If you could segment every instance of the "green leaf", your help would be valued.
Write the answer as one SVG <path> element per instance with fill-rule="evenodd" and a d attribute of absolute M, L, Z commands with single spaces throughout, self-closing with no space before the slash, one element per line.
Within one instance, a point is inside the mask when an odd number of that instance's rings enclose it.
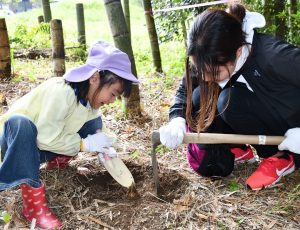
<path fill-rule="evenodd" d="M 134 152 L 129 155 L 134 159 L 135 159 L 139 158 L 140 154 L 141 153 L 137 150 L 134 151 Z"/>
<path fill-rule="evenodd" d="M 239 188 L 239 184 L 235 181 L 230 181 L 229 186 L 229 191 L 232 192 L 237 191 Z"/>
<path fill-rule="evenodd" d="M 10 222 L 12 218 L 8 212 L 4 211 L 4 213 L 3 211 L 0 218 L 6 223 Z"/>

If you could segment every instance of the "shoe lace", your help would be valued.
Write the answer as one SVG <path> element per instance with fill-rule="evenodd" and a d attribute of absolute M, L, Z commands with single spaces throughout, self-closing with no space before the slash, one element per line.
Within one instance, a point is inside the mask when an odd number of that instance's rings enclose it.
<path fill-rule="evenodd" d="M 275 168 L 275 164 L 274 164 L 277 160 L 278 162 L 278 158 L 272 157 L 267 158 L 263 159 L 258 168 L 258 170 L 261 170 L 265 172 L 269 172 L 270 170 L 270 168 Z"/>

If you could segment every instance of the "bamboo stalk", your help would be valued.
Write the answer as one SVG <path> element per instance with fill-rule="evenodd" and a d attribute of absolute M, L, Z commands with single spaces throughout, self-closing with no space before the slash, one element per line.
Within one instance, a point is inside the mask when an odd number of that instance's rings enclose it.
<path fill-rule="evenodd" d="M 10 50 L 8 34 L 6 24 L 6 22 L 4 18 L 1 18 L 0 21 L 0 80 L 5 79 L 10 79 L 11 77 L 11 67 Z"/>
<path fill-rule="evenodd" d="M 86 47 L 86 40 L 85 23 L 84 12 L 84 8 L 82 3 L 78 3 L 77 5 L 76 3 L 76 11 L 77 19 L 78 37 L 78 41 L 80 45 L 84 48 Z"/>
<path fill-rule="evenodd" d="M 50 22 L 52 18 L 52 16 L 50 4 L 49 0 L 42 0 L 43 11 L 44 13 L 44 18 L 45 22 Z"/>
<path fill-rule="evenodd" d="M 51 20 L 50 27 L 51 25 L 51 31 L 52 49 L 52 53 L 54 68 L 54 76 L 62 76 L 65 72 L 65 58 L 64 41 L 63 34 L 62 21 L 60 20 L 54 19 L 56 20 Z"/>

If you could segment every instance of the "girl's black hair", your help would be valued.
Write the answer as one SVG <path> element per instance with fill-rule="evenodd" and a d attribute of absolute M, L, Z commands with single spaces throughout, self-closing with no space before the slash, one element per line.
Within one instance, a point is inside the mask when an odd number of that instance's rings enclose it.
<path fill-rule="evenodd" d="M 234 63 L 237 57 L 236 55 L 239 48 L 246 44 L 245 35 L 242 29 L 242 22 L 246 11 L 243 5 L 237 4 L 230 4 L 227 11 L 215 9 L 209 9 L 197 16 L 193 23 L 189 32 L 187 54 L 188 57 L 192 57 L 194 67 L 197 71 L 199 85 L 201 89 L 201 95 L 200 106 L 197 118 L 192 120 L 191 115 L 191 110 L 192 106 L 191 97 L 192 92 L 190 68 L 190 65 L 187 58 L 186 68 L 187 88 L 187 101 L 186 116 L 188 124 L 193 130 L 197 130 L 198 132 L 206 130 L 212 122 L 216 113 L 216 106 L 220 89 L 216 81 L 218 81 L 218 72 L 220 66 L 225 66 L 229 63 Z M 205 75 L 208 74 L 212 77 L 210 82 L 205 82 Z"/>
<path fill-rule="evenodd" d="M 189 33 L 188 47 L 187 52 L 187 56 L 193 56 L 196 63 L 196 67 L 199 72 L 208 72 L 212 73 L 217 71 L 217 67 L 224 65 L 229 62 L 235 61 L 238 48 L 245 44 L 246 44 L 244 32 L 242 30 L 242 19 L 245 15 L 245 8 L 239 8 L 240 5 L 229 5 L 229 10 L 236 10 L 234 14 L 227 13 L 223 10 L 206 10 L 196 18 Z"/>
<path fill-rule="evenodd" d="M 120 77 L 108 70 L 103 70 L 99 72 L 100 78 L 100 83 L 96 92 L 96 94 L 101 91 L 101 90 L 105 85 L 109 85 L 109 86 L 117 82 L 120 82 L 122 86 L 122 96 L 125 97 L 129 97 L 131 90 L 132 86 L 132 82 L 123 78 Z M 75 91 L 77 98 L 77 102 L 81 101 L 82 100 L 86 100 L 87 98 L 88 93 L 90 85 L 89 83 L 89 79 L 86 80 L 81 82 L 72 82 L 66 81 L 66 83 L 70 85 Z"/>

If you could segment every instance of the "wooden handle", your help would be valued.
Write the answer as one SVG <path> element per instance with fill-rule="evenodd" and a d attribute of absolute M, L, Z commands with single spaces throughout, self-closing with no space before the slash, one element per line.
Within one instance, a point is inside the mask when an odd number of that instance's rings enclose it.
<path fill-rule="evenodd" d="M 254 135 L 250 135 L 230 134 L 208 133 L 186 133 L 184 137 L 183 143 L 190 143 L 213 144 L 244 144 L 267 145 L 278 145 L 283 141 L 284 137 L 282 136 L 276 136 Z M 152 144 L 159 144 L 160 142 L 160 135 L 158 131 L 154 131 L 152 134 Z"/>

